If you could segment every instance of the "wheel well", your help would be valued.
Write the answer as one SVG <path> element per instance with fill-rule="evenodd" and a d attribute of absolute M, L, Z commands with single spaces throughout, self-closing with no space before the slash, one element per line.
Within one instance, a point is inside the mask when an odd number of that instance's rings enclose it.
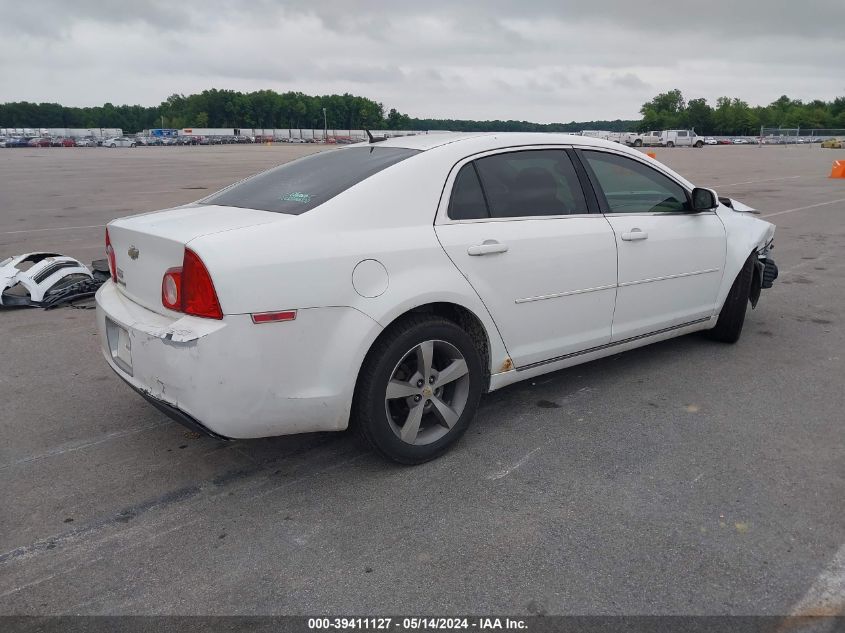
<path fill-rule="evenodd" d="M 465 331 L 473 340 L 480 355 L 484 372 L 484 392 L 488 392 L 490 372 L 490 342 L 486 329 L 478 317 L 471 311 L 459 305 L 446 302 L 439 302 L 419 306 L 409 311 L 413 313 L 430 313 L 447 319 L 455 323 Z"/>
<path fill-rule="evenodd" d="M 479 353 L 484 371 L 484 392 L 488 391 L 489 387 L 490 367 L 490 341 L 484 325 L 474 313 L 465 307 L 450 302 L 437 302 L 417 306 L 398 316 L 384 329 L 383 333 L 388 331 L 392 325 L 410 314 L 431 314 L 451 321 L 463 329 L 472 339 Z M 373 342 L 373 347 L 378 340 Z"/>

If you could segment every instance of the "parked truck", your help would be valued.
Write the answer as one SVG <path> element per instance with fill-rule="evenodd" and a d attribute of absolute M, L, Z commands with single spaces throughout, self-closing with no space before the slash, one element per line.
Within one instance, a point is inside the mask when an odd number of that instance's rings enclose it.
<path fill-rule="evenodd" d="M 699 136 L 695 133 L 694 128 L 689 130 L 673 130 L 651 131 L 645 132 L 641 134 L 628 134 L 625 143 L 633 147 L 647 147 L 651 146 L 672 147 L 680 147 L 684 146 L 700 148 L 704 146 L 705 142 L 703 138 Z"/>
<path fill-rule="evenodd" d="M 662 132 L 658 131 L 649 131 L 642 133 L 630 133 L 626 141 L 626 145 L 634 147 L 653 146 L 661 146 L 661 136 Z"/>

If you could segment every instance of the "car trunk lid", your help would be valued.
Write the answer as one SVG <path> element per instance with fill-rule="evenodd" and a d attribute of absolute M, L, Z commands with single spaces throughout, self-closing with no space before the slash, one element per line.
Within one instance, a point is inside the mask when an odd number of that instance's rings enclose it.
<path fill-rule="evenodd" d="M 249 209 L 209 205 L 190 205 L 172 209 L 118 219 L 108 224 L 109 237 L 115 254 L 117 285 L 121 292 L 131 300 L 159 314 L 179 314 L 163 307 L 161 297 L 161 286 L 164 273 L 170 268 L 182 266 L 185 246 L 192 240 L 205 235 L 263 224 L 287 221 L 295 216 Z M 225 301 L 221 300 L 221 306 L 225 314 Z M 215 271 L 210 271 L 213 280 Z"/>

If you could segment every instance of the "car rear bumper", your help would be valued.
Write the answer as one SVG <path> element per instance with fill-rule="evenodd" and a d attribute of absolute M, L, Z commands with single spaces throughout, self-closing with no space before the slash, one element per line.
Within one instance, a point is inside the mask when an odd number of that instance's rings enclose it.
<path fill-rule="evenodd" d="M 335 307 L 299 310 L 295 321 L 255 325 L 249 315 L 228 315 L 219 321 L 188 316 L 178 318 L 157 314 L 127 299 L 110 280 L 97 293 L 97 321 L 101 348 L 106 361 L 121 378 L 159 409 L 188 427 L 221 438 L 250 438 L 306 432 L 341 430 L 347 427 L 358 369 L 368 348 L 381 329 L 375 321 L 353 308 Z"/>
<path fill-rule="evenodd" d="M 193 431 L 206 435 L 215 439 L 227 441 L 233 439 L 218 434 L 208 428 L 188 414 L 164 401 L 154 397 L 134 385 L 124 377 L 122 372 L 115 370 L 115 372 L 125 383 L 154 407 L 178 423 Z"/>

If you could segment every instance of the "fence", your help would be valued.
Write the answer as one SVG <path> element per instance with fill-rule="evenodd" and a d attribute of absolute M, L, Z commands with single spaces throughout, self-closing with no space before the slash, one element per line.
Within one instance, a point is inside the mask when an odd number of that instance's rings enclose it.
<path fill-rule="evenodd" d="M 837 138 L 841 139 L 845 138 L 845 129 L 812 129 L 790 128 L 771 128 L 761 127 L 760 134 L 758 141 L 761 146 L 768 145 L 794 145 L 818 143 L 833 138 Z"/>

